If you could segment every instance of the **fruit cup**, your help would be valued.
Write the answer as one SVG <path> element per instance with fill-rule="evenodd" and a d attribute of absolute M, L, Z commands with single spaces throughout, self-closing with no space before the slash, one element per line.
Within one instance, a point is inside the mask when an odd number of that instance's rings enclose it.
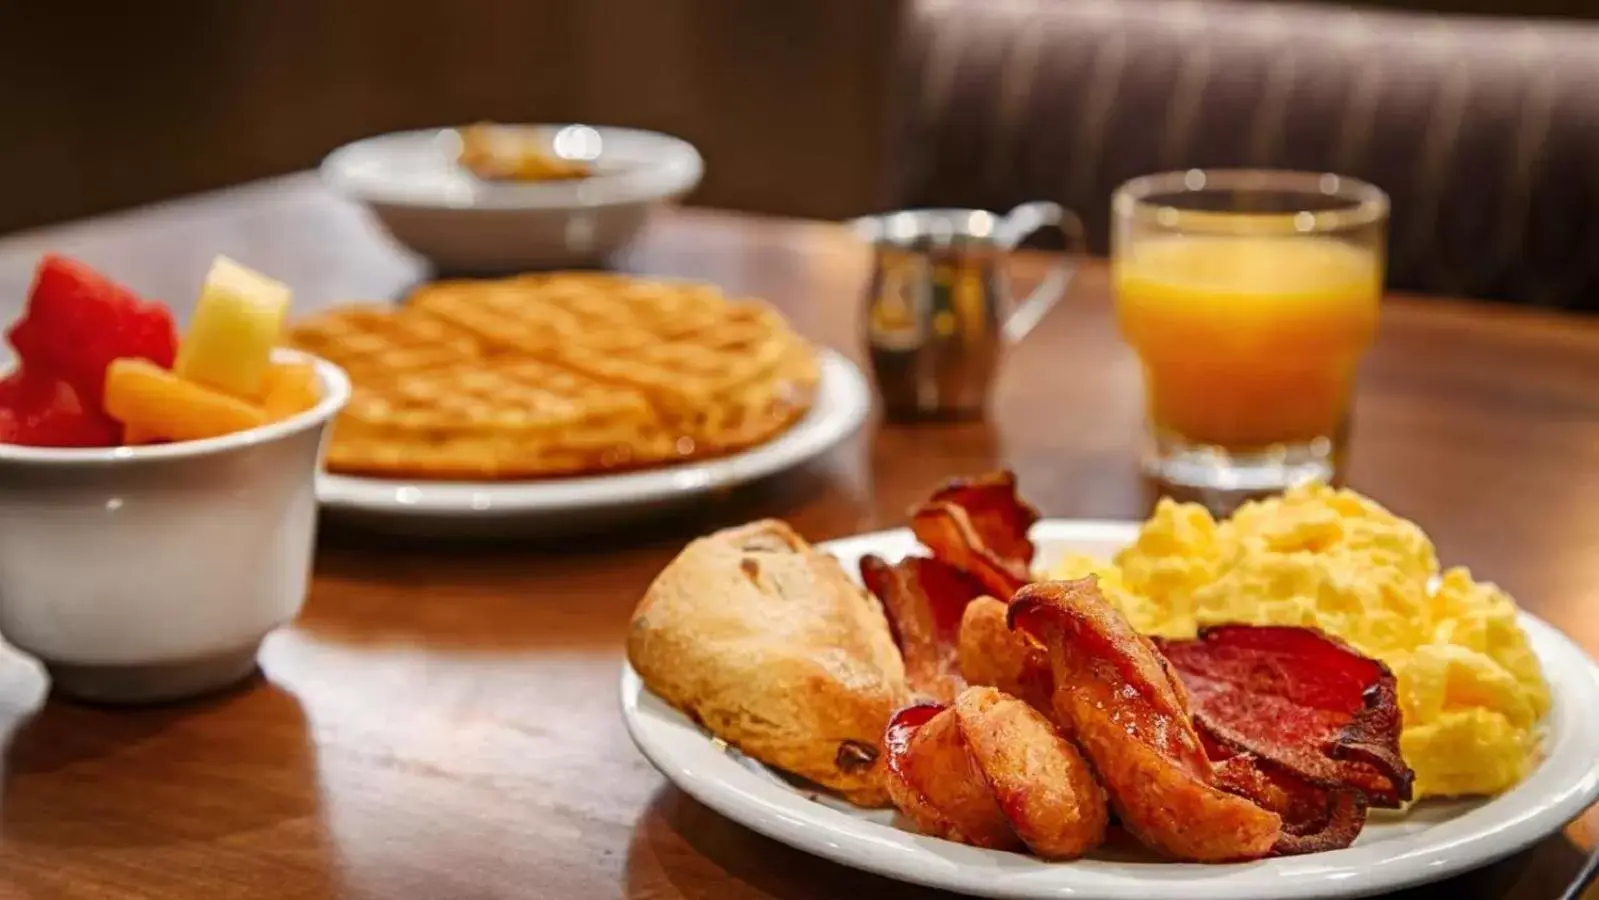
<path fill-rule="evenodd" d="M 322 394 L 315 407 L 277 422 L 220 437 L 177 443 L 97 449 L 58 449 L 0 445 L 0 633 L 7 642 L 43 661 L 58 692 L 95 702 L 130 703 L 172 700 L 225 687 L 252 673 L 262 638 L 297 615 L 306 595 L 316 524 L 315 481 L 328 424 L 349 398 L 349 381 L 333 363 L 278 349 L 273 359 L 312 361 Z"/>

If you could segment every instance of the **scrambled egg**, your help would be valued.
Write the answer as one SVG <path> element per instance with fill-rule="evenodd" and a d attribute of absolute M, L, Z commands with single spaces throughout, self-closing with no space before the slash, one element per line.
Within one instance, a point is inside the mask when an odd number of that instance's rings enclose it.
<path fill-rule="evenodd" d="M 1400 750 L 1416 774 L 1418 797 L 1496 794 L 1524 778 L 1538 755 L 1538 723 L 1550 705 L 1549 693 L 1538 662 L 1516 620 L 1515 602 L 1494 584 L 1476 582 L 1464 567 L 1441 572 L 1433 546 L 1421 529 L 1355 492 L 1314 484 L 1241 507 L 1231 518 L 1217 523 L 1202 506 L 1162 500 L 1136 540 L 1109 562 L 1071 555 L 1050 568 L 1050 578 L 1100 575 L 1102 590 L 1141 632 L 1168 637 L 1192 637 L 1200 626 L 1227 623 L 1315 626 L 1386 662 L 1397 675 L 1404 724 Z"/>

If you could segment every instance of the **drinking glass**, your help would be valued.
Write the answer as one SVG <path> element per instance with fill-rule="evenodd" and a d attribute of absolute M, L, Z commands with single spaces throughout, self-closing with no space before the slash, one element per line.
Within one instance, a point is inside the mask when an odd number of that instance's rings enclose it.
<path fill-rule="evenodd" d="M 1375 335 L 1383 281 L 1388 197 L 1374 185 L 1334 174 L 1259 170 L 1192 170 L 1139 177 L 1121 186 L 1113 196 L 1112 264 L 1119 328 L 1142 362 L 1149 428 L 1144 469 L 1157 483 L 1200 496 L 1254 495 L 1278 491 L 1307 480 L 1338 481 L 1346 455 L 1356 367 Z"/>

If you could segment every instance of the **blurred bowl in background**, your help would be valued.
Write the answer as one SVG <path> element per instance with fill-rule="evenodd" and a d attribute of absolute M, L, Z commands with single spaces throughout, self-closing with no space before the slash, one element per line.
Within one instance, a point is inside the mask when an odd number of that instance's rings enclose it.
<path fill-rule="evenodd" d="M 553 159 L 585 161 L 592 171 L 584 178 L 536 181 L 485 180 L 460 164 L 461 131 L 455 128 L 427 129 L 386 134 L 347 144 L 327 156 L 319 169 L 325 185 L 366 206 L 397 241 L 432 262 L 442 273 L 487 274 L 599 264 L 634 238 L 653 210 L 670 204 L 695 189 L 703 174 L 703 161 L 695 148 L 681 139 L 644 130 L 582 125 L 494 125 L 543 148 Z"/>

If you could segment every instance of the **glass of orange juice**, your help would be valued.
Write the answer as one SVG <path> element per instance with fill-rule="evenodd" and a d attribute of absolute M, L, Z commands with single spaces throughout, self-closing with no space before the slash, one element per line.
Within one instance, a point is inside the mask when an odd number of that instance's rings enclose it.
<path fill-rule="evenodd" d="M 1144 468 L 1157 482 L 1189 493 L 1246 495 L 1276 491 L 1310 479 L 1337 480 L 1346 451 L 1356 367 L 1375 335 L 1383 281 L 1388 198 L 1377 186 L 1333 174 L 1255 170 L 1189 170 L 1141 177 L 1123 185 L 1113 196 L 1112 263 L 1118 323 L 1142 362 L 1150 429 Z"/>

